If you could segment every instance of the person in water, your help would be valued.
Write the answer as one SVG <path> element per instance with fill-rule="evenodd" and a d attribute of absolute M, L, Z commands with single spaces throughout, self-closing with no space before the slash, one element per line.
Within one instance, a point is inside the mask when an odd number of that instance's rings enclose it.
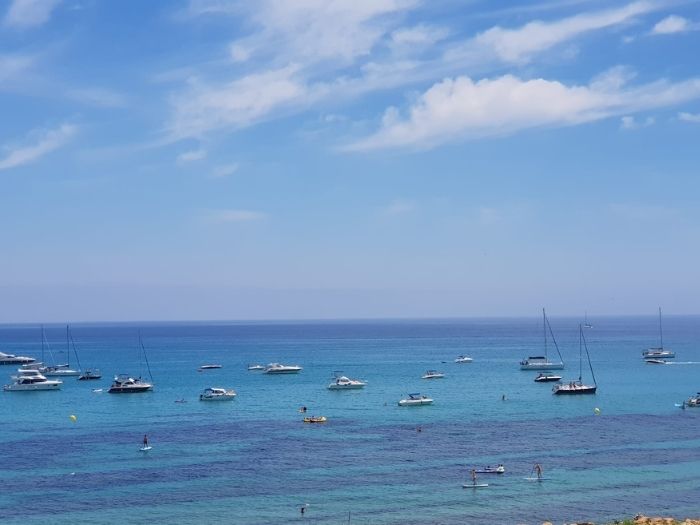
<path fill-rule="evenodd" d="M 540 464 L 538 463 L 536 463 L 534 467 L 534 469 L 537 475 L 537 479 L 539 480 L 542 479 L 542 468 Z"/>
<path fill-rule="evenodd" d="M 471 477 L 473 485 L 476 485 L 476 479 L 477 479 L 476 475 L 476 471 L 475 469 L 471 469 Z"/>
<path fill-rule="evenodd" d="M 148 438 L 146 434 L 144 434 L 143 441 L 143 446 L 146 447 L 148 446 Z"/>

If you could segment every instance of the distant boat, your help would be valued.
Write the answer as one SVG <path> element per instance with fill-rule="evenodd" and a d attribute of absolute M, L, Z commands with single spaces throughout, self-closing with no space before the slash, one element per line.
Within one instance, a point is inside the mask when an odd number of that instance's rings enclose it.
<path fill-rule="evenodd" d="M 670 359 L 675 358 L 675 354 L 673 351 L 664 349 L 663 343 L 662 324 L 661 308 L 659 306 L 659 331 L 660 343 L 659 347 L 654 347 L 650 348 L 642 353 L 643 359 L 647 360 L 652 359 Z"/>
<path fill-rule="evenodd" d="M 588 322 L 587 317 L 587 312 L 585 312 L 583 328 L 587 328 L 589 329 L 594 327 Z"/>
<path fill-rule="evenodd" d="M 267 365 L 263 373 L 270 374 L 295 374 L 301 371 L 302 367 L 295 365 L 285 365 L 278 363 L 271 363 Z"/>
<path fill-rule="evenodd" d="M 419 393 L 410 393 L 407 398 L 401 399 L 398 403 L 399 406 L 412 406 L 429 405 L 433 403 L 433 399 Z"/>
<path fill-rule="evenodd" d="M 580 335 L 579 340 L 579 350 L 580 355 L 579 364 L 579 375 L 578 379 L 567 383 L 558 384 L 553 387 L 553 393 L 557 395 L 569 395 L 592 394 L 596 394 L 597 386 L 585 339 L 583 335 L 583 329 L 582 325 L 579 325 L 579 331 Z M 590 370 L 593 380 L 593 385 L 587 385 L 582 382 L 582 352 L 584 347 L 585 349 Z"/>
<path fill-rule="evenodd" d="M 221 364 L 206 364 L 198 366 L 198 370 L 200 370 L 219 369 L 223 368 Z"/>
<path fill-rule="evenodd" d="M 541 373 L 533 380 L 536 382 L 557 382 L 561 380 L 562 376 L 557 375 L 548 373 Z"/>
<path fill-rule="evenodd" d="M 36 361 L 34 358 L 22 356 L 16 356 L 12 354 L 7 354 L 0 351 L 0 365 L 22 365 L 34 363 Z"/>
<path fill-rule="evenodd" d="M 51 390 L 60 390 L 62 383 L 60 380 L 49 380 L 37 370 L 29 369 L 18 369 L 18 375 L 12 377 L 14 382 L 3 387 L 4 391 L 28 391 Z"/>
<path fill-rule="evenodd" d="M 494 467 L 490 466 L 475 469 L 475 474 L 501 474 L 505 473 L 505 468 L 503 464 L 500 464 Z"/>
<path fill-rule="evenodd" d="M 467 363 L 471 363 L 473 360 L 473 358 L 466 356 L 460 355 L 453 361 L 456 363 L 460 364 Z"/>
<path fill-rule="evenodd" d="M 265 370 L 265 366 L 260 364 L 248 364 L 247 369 L 247 370 L 252 371 L 261 370 Z"/>
<path fill-rule="evenodd" d="M 324 416 L 311 416 L 307 417 L 304 417 L 303 420 L 304 423 L 323 423 L 327 422 L 327 418 Z"/>
<path fill-rule="evenodd" d="M 50 366 L 46 366 L 40 369 L 43 375 L 47 377 L 56 377 L 79 376 L 81 375 L 81 371 L 72 369 L 70 367 L 70 351 L 69 328 L 67 324 L 66 329 L 66 344 L 67 364 L 55 364 L 55 359 L 51 348 L 46 339 L 43 326 L 42 327 L 42 360 L 43 362 L 44 344 L 49 351 L 54 365 Z"/>
<path fill-rule="evenodd" d="M 148 371 L 151 382 L 146 381 L 140 378 L 133 378 L 126 374 L 122 374 L 115 376 L 113 382 L 108 391 L 108 393 L 140 393 L 153 390 L 153 379 L 145 349 L 139 332 L 139 344 L 142 351 L 144 360 Z"/>
<path fill-rule="evenodd" d="M 664 359 L 648 358 L 650 359 L 645 359 L 645 362 L 648 364 L 667 364 L 667 360 L 666 362 Z"/>
<path fill-rule="evenodd" d="M 425 372 L 425 373 L 422 377 L 422 379 L 437 379 L 444 378 L 445 374 L 441 372 L 434 370 L 429 370 Z"/>
<path fill-rule="evenodd" d="M 559 370 L 564 369 L 564 364 L 550 324 L 546 316 L 545 309 L 542 309 L 543 315 L 544 345 L 544 356 L 530 356 L 520 362 L 520 370 Z M 558 361 L 550 361 L 548 357 L 548 344 L 547 333 L 549 332 L 560 360 Z"/>
<path fill-rule="evenodd" d="M 334 380 L 326 387 L 330 390 L 344 390 L 361 389 L 366 386 L 366 382 L 356 379 L 351 379 L 346 376 L 342 375 L 342 371 L 334 371 Z"/>
<path fill-rule="evenodd" d="M 236 397 L 236 393 L 234 390 L 214 387 L 210 387 L 205 389 L 199 396 L 200 401 L 220 401 L 231 400 Z"/>

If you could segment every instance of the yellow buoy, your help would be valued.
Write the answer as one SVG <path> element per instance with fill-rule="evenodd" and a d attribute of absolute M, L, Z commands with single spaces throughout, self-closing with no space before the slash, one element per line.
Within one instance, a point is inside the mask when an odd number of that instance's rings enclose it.
<path fill-rule="evenodd" d="M 77 420 L 77 416 L 73 415 L 71 415 L 68 417 L 72 420 L 71 421 L 75 423 Z"/>
<path fill-rule="evenodd" d="M 594 414 L 596 415 L 600 415 L 601 411 L 597 406 L 594 410 Z"/>

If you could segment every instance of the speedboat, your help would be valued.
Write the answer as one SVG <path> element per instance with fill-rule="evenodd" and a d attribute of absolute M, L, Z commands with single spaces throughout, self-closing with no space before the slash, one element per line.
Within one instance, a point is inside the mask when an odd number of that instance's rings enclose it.
<path fill-rule="evenodd" d="M 302 369 L 302 367 L 295 365 L 285 365 L 278 363 L 271 363 L 267 365 L 263 373 L 270 374 L 292 374 L 300 372 Z"/>
<path fill-rule="evenodd" d="M 564 369 L 564 365 L 562 361 L 556 362 L 549 361 L 547 357 L 543 356 L 530 356 L 520 362 L 520 370 L 560 370 Z"/>
<path fill-rule="evenodd" d="M 0 365 L 20 365 L 32 363 L 36 361 L 34 358 L 22 356 L 16 356 L 12 354 L 7 354 L 0 351 Z"/>
<path fill-rule="evenodd" d="M 398 403 L 399 406 L 412 406 L 429 405 L 433 403 L 433 399 L 419 393 L 413 393 L 409 394 L 407 398 L 401 399 Z"/>
<path fill-rule="evenodd" d="M 328 419 L 324 416 L 309 416 L 311 417 L 307 417 L 303 418 L 303 422 L 306 423 L 325 423 Z"/>
<path fill-rule="evenodd" d="M 467 356 L 459 355 L 454 361 L 454 362 L 459 364 L 464 363 L 471 363 L 473 360 L 473 358 Z"/>
<path fill-rule="evenodd" d="M 81 372 L 78 370 L 71 369 L 68 364 L 60 364 L 62 365 L 48 366 L 40 369 L 43 375 L 47 377 L 61 377 L 80 376 Z"/>
<path fill-rule="evenodd" d="M 675 358 L 675 352 L 661 348 L 650 348 L 642 353 L 643 359 L 647 360 L 652 359 L 670 359 Z"/>
<path fill-rule="evenodd" d="M 4 386 L 4 391 L 28 391 L 51 390 L 60 390 L 63 381 L 57 380 L 49 380 L 37 370 L 18 369 L 18 375 L 12 377 L 14 382 Z"/>
<path fill-rule="evenodd" d="M 700 392 L 698 392 L 695 396 L 691 396 L 689 399 L 685 401 L 684 406 L 691 407 L 700 407 Z"/>
<path fill-rule="evenodd" d="M 505 468 L 503 464 L 500 464 L 494 467 L 488 466 L 479 469 L 475 469 L 475 473 L 480 474 L 501 474 L 505 473 Z"/>
<path fill-rule="evenodd" d="M 558 384 L 554 386 L 552 390 L 554 394 L 559 395 L 595 394 L 598 386 L 594 385 L 588 385 L 584 384 L 579 380 L 576 381 L 572 381 L 568 383 Z"/>
<path fill-rule="evenodd" d="M 561 380 L 562 376 L 546 373 L 541 373 L 533 380 L 536 382 L 557 382 Z"/>
<path fill-rule="evenodd" d="M 436 371 L 437 370 L 429 370 L 425 372 L 425 373 L 422 377 L 422 379 L 436 379 L 443 378 L 445 377 L 444 373 Z"/>
<path fill-rule="evenodd" d="M 145 381 L 140 378 L 134 379 L 125 374 L 119 374 L 121 375 L 115 376 L 112 384 L 108 391 L 110 393 L 140 393 L 152 390 L 153 386 L 152 384 Z"/>
<path fill-rule="evenodd" d="M 78 378 L 79 381 L 90 380 L 94 380 L 101 379 L 102 376 L 99 370 L 100 369 L 86 369 Z"/>
<path fill-rule="evenodd" d="M 339 375 L 339 373 L 336 373 L 334 381 L 328 385 L 328 389 L 334 390 L 360 389 L 366 387 L 366 382 L 360 380 L 348 378 L 348 377 L 343 375 Z"/>
<path fill-rule="evenodd" d="M 201 370 L 217 369 L 221 369 L 223 365 L 219 364 L 205 364 L 198 367 L 198 370 L 203 371 Z"/>
<path fill-rule="evenodd" d="M 264 365 L 258 364 L 250 364 L 246 367 L 248 371 L 265 370 L 266 367 Z"/>
<path fill-rule="evenodd" d="M 205 389 L 199 396 L 200 401 L 222 401 L 231 400 L 236 397 L 236 393 L 233 389 L 226 390 L 228 389 L 214 387 L 210 387 Z"/>
<path fill-rule="evenodd" d="M 667 364 L 667 361 L 663 359 L 659 359 L 653 358 L 655 359 L 645 359 L 645 362 L 648 364 Z"/>

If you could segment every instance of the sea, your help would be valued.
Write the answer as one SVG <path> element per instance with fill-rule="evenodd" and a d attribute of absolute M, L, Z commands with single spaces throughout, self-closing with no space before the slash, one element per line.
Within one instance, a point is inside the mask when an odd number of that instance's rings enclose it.
<path fill-rule="evenodd" d="M 7 525 L 160 523 L 173 525 L 314 523 L 321 524 L 560 524 L 578 521 L 609 522 L 638 514 L 700 517 L 700 409 L 676 406 L 700 390 L 700 316 L 664 316 L 664 346 L 676 351 L 676 358 L 666 365 L 645 364 L 640 352 L 660 342 L 657 317 L 588 317 L 593 326 L 583 330 L 598 388 L 596 395 L 553 396 L 551 384 L 533 382 L 536 372 L 519 370 L 520 359 L 544 353 L 542 318 L 272 322 L 73 324 L 70 329 L 81 368 L 100 368 L 104 377 L 96 382 L 65 378 L 60 392 L 0 392 L 0 523 Z M 44 325 L 30 325 L 0 325 L 0 351 L 57 362 L 77 365 L 73 345 L 67 344 L 65 325 Z M 566 365 L 563 380 L 593 381 L 586 357 L 579 359 L 579 319 L 552 316 L 549 321 Z M 107 393 L 113 376 L 122 373 L 153 379 L 153 392 L 125 395 Z M 299 364 L 304 369 L 296 375 L 269 375 L 246 369 L 249 363 Z M 336 372 L 368 382 L 362 391 L 332 391 L 326 388 Z M 232 388 L 239 394 L 232 402 L 200 402 L 198 394 L 209 386 Z M 467 488 L 471 469 L 503 463 L 506 473 L 476 476 L 483 488 Z M 396 403 L 410 393 L 423 393 L 434 399 L 432 406 L 401 407 Z M 328 417 L 325 424 L 303 424 L 304 414 Z M 0 366 L 0 384 L 8 383 L 15 367 Z M 445 379 L 420 379 L 428 368 L 444 372 Z M 533 481 L 535 463 L 543 468 L 543 481 Z M 472 356 L 472 364 L 455 364 L 458 355 Z M 222 369 L 197 371 L 202 364 L 222 364 Z M 139 451 L 145 433 L 153 449 Z M 548 356 L 556 358 L 556 348 L 548 340 Z"/>

